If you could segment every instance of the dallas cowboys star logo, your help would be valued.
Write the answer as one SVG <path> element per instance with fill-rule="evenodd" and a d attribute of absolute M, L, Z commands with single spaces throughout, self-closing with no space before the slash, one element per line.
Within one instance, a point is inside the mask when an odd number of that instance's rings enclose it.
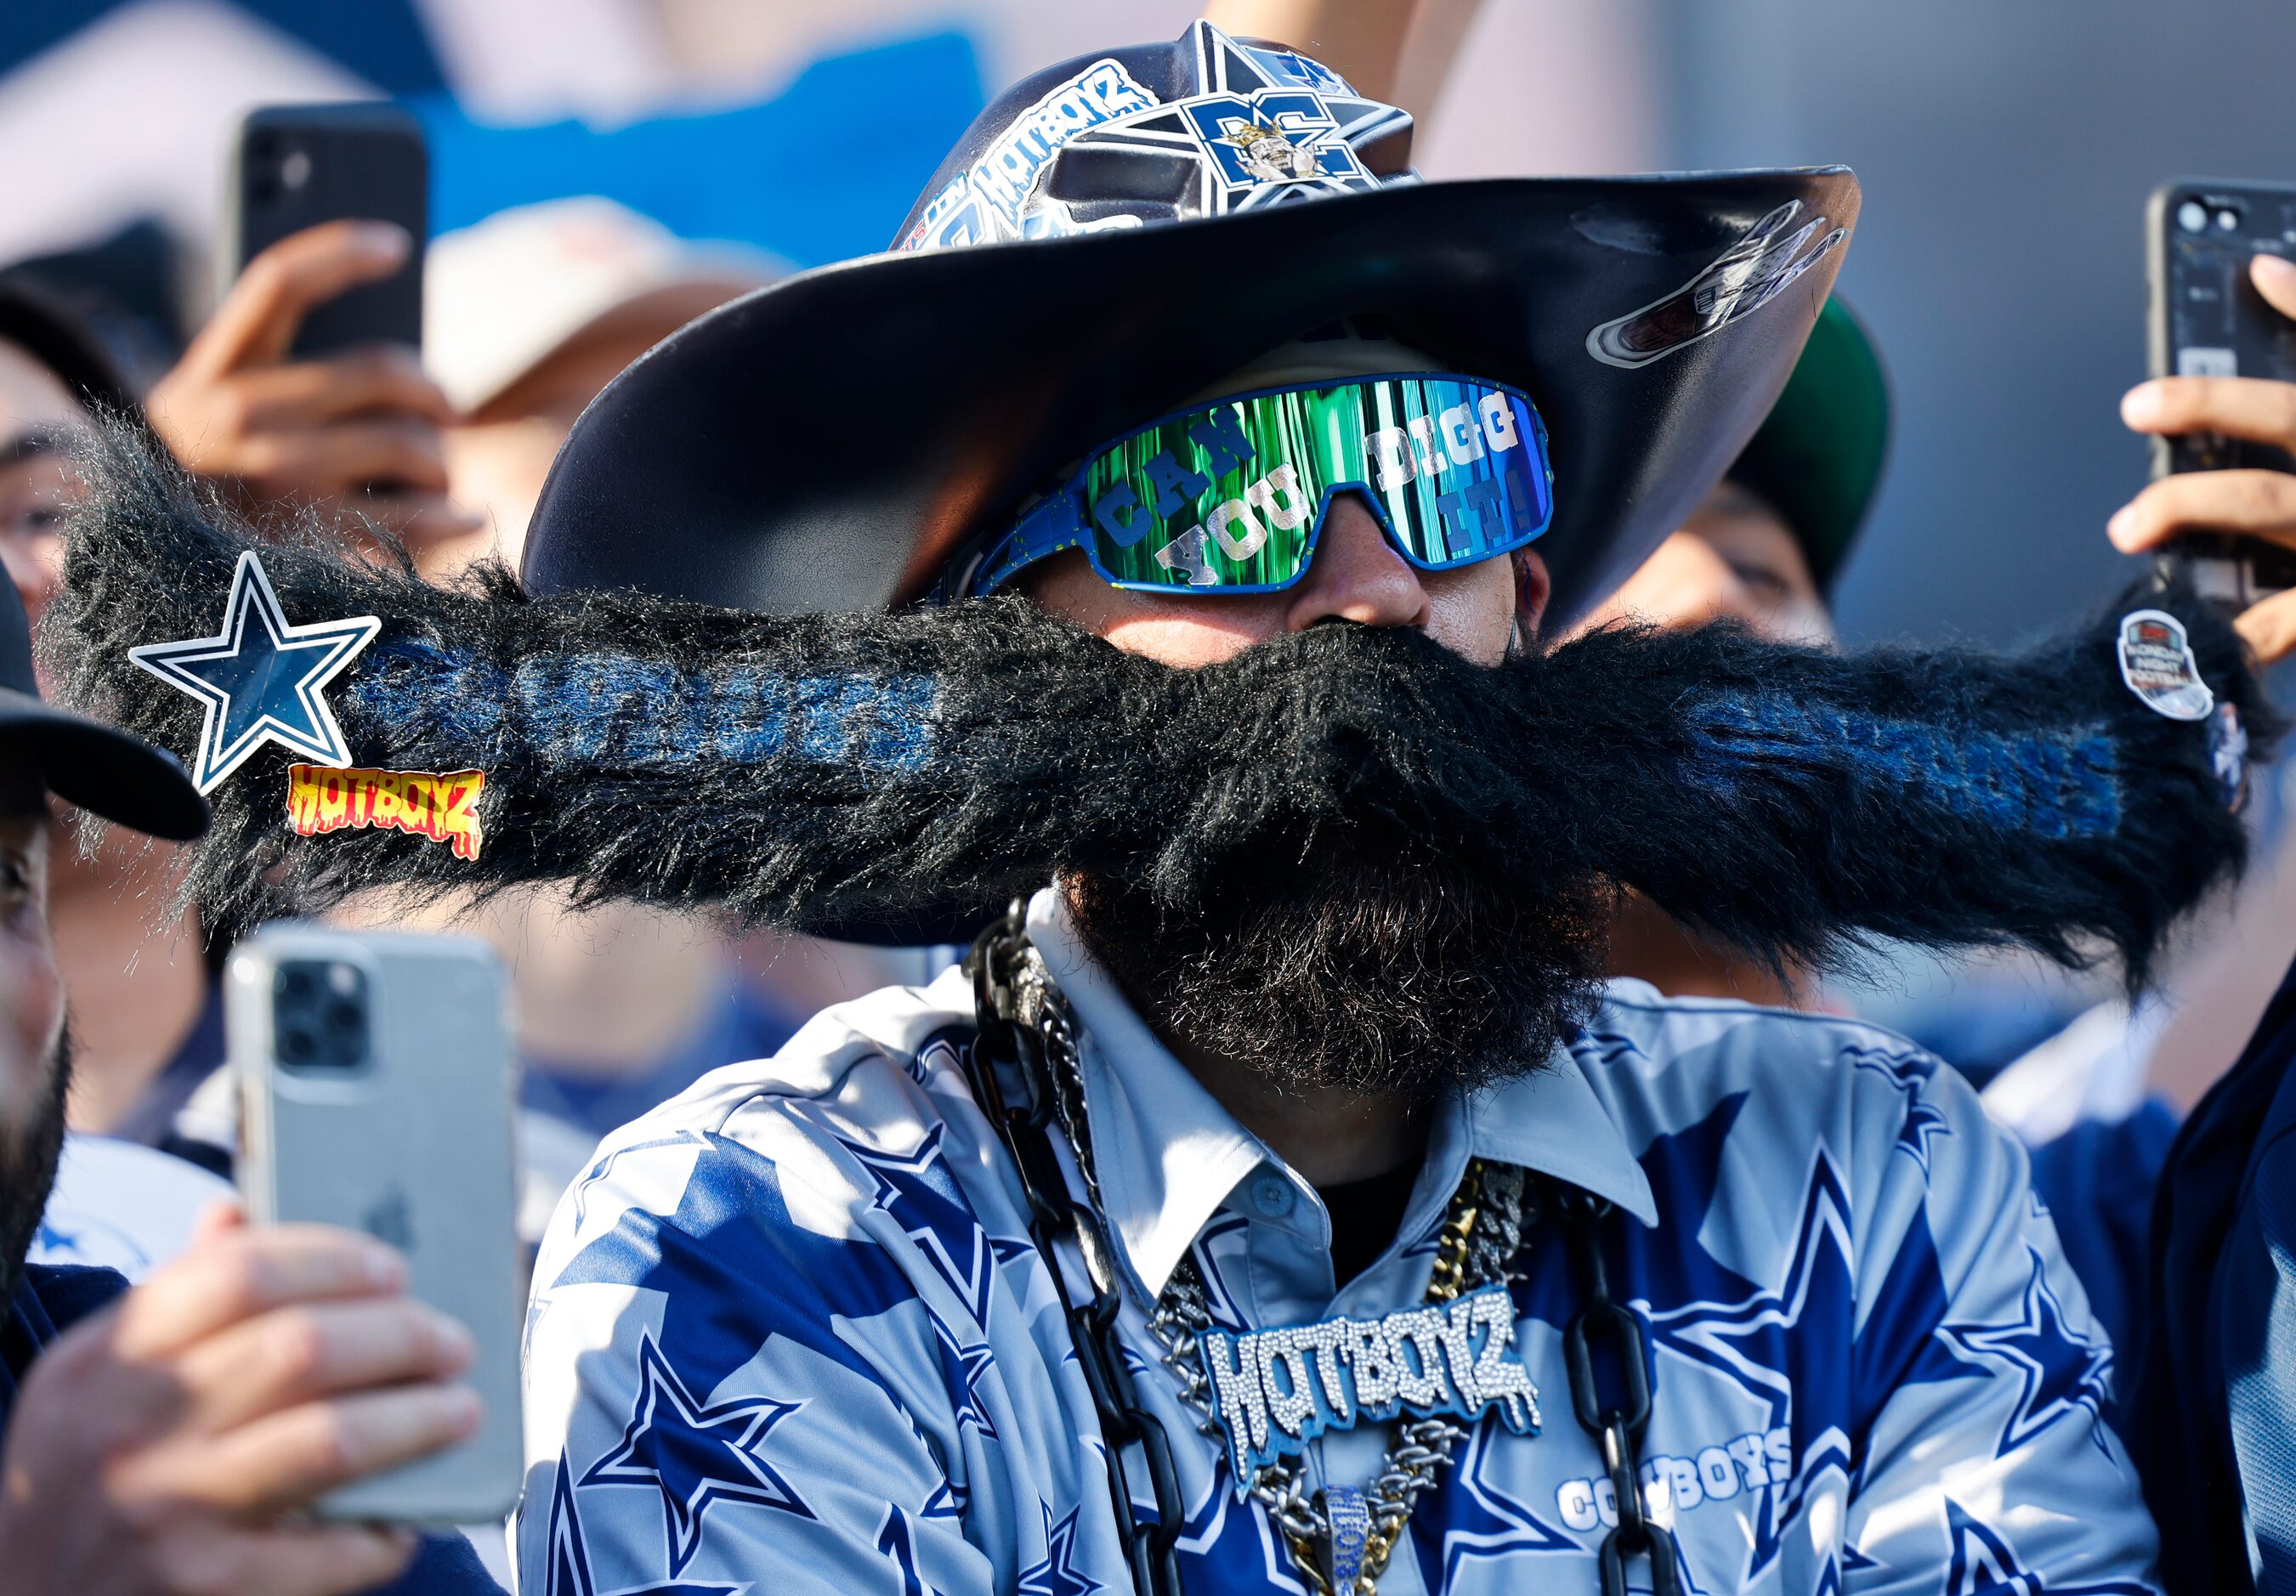
<path fill-rule="evenodd" d="M 1552 1552 L 1581 1553 L 1586 1550 L 1575 1538 L 1539 1519 L 1526 1503 L 1501 1490 L 1486 1474 L 1496 1427 L 1486 1424 L 1474 1428 L 1466 1454 L 1457 1467 L 1453 1487 L 1439 1490 L 1423 1522 L 1430 1534 L 1414 1537 L 1423 1580 L 1431 1591 L 1466 1588 L 1460 1571 L 1464 1565 L 1483 1561 L 1504 1562 L 1526 1554 Z"/>
<path fill-rule="evenodd" d="M 875 1190 L 872 1206 L 891 1216 L 971 1314 L 974 1324 L 988 1327 L 998 1273 L 1004 1265 L 1036 1256 L 1032 1241 L 987 1235 L 941 1150 L 944 1125 L 935 1124 L 909 1155 L 891 1154 L 848 1138 L 836 1139 L 869 1175 Z"/>
<path fill-rule="evenodd" d="M 2136 1582 L 2118 1580 L 2061 1586 L 2022 1567 L 2005 1536 L 1948 1496 L 1944 1500 L 1951 1555 L 1944 1596 L 1986 1596 L 1991 1592 L 2013 1592 L 2027 1596 L 2150 1596 L 2152 1587 Z"/>
<path fill-rule="evenodd" d="M 322 695 L 324 688 L 380 631 L 381 621 L 373 615 L 299 626 L 289 625 L 255 551 L 242 552 L 234 574 L 220 631 L 215 636 L 134 647 L 127 651 L 132 663 L 203 703 L 203 719 L 192 774 L 199 792 L 209 793 L 266 741 L 275 741 L 308 763 L 340 769 L 352 764 L 343 736 Z"/>
<path fill-rule="evenodd" d="M 955 1418 L 960 1433 L 967 1424 L 977 1429 L 984 1440 L 998 1439 L 998 1432 L 988 1412 L 982 1404 L 978 1384 L 995 1366 L 994 1354 L 986 1344 L 961 1345 L 937 1317 L 931 1317 L 931 1324 L 939 1346 L 944 1370 L 954 1380 Z"/>
<path fill-rule="evenodd" d="M 2113 1357 L 2110 1349 L 2069 1331 L 2060 1303 L 2048 1282 L 2041 1254 L 2029 1248 L 2031 1271 L 2017 1321 L 1996 1325 L 1963 1323 L 1940 1325 L 1939 1333 L 1956 1354 L 1972 1363 L 1993 1358 L 2010 1364 L 2023 1381 L 2019 1402 L 2003 1429 L 1995 1455 L 2005 1456 L 2066 1416 L 2085 1411 L 2094 1421 L 2110 1397 L 2108 1377 Z M 2101 1451 L 2105 1447 L 2100 1426 L 2091 1436 Z"/>
<path fill-rule="evenodd" d="M 816 1517 L 783 1477 L 757 1456 L 754 1449 L 772 1428 L 802 1405 L 757 1395 L 703 1407 L 684 1385 L 647 1334 L 642 1334 L 639 1353 L 642 1386 L 622 1442 L 583 1475 L 580 1485 L 646 1486 L 658 1489 L 664 1505 L 672 1576 L 680 1574 L 700 1548 L 703 1517 L 716 1502 L 733 1501 L 774 1508 L 809 1518 Z"/>
<path fill-rule="evenodd" d="M 1952 1134 L 1944 1112 L 1925 1097 L 1925 1090 L 1937 1068 L 1936 1060 L 1923 1054 L 1874 1047 L 1853 1047 L 1842 1055 L 1857 1068 L 1870 1070 L 1887 1078 L 1906 1100 L 1906 1118 L 1897 1140 L 1897 1150 L 1910 1154 L 1925 1175 L 1930 1172 L 1930 1141 L 1936 1136 Z"/>
<path fill-rule="evenodd" d="M 1047 1554 L 1045 1559 L 1021 1570 L 1017 1585 L 1019 1596 L 1088 1596 L 1107 1588 L 1073 1565 L 1079 1509 L 1072 1509 L 1056 1524 L 1048 1505 L 1039 1498 Z"/>
<path fill-rule="evenodd" d="M 1197 22 L 1191 37 L 1204 92 L 1128 113 L 1075 135 L 1068 147 L 1139 174 L 1140 192 L 1195 191 L 1195 201 L 1183 213 L 1206 216 L 1376 187 L 1379 181 L 1359 153 L 1408 130 L 1408 113 L 1363 96 L 1327 68 L 1291 52 L 1265 50 L 1232 39 L 1207 22 Z"/>

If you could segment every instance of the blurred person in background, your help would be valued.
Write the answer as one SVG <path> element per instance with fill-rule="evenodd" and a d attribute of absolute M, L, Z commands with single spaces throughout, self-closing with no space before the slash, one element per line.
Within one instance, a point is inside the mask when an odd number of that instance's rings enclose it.
<path fill-rule="evenodd" d="M 414 910 L 414 921 L 486 937 L 512 970 L 522 1074 L 522 1167 L 529 1240 L 600 1139 L 723 1064 L 769 1055 L 816 1009 L 887 984 L 930 978 L 928 955 L 772 937 L 730 938 L 704 919 L 623 904 L 575 911 L 557 888 L 501 897 L 474 911 L 448 903 Z M 560 447 L 580 412 L 627 366 L 688 322 L 781 276 L 783 267 L 757 251 L 693 244 L 612 201 L 581 196 L 513 209 L 435 240 L 426 257 L 424 363 L 457 413 L 444 437 L 450 499 L 488 518 L 486 529 L 430 544 L 416 553 L 422 573 L 440 581 L 490 554 L 518 569 L 528 520 Z M 402 926 L 411 915 L 392 904 L 386 916 Z"/>
<path fill-rule="evenodd" d="M 470 1435 L 478 1419 L 475 1395 L 453 1379 L 469 1363 L 471 1341 L 459 1326 L 403 1295 L 404 1265 L 374 1240 L 314 1225 L 248 1230 L 228 1207 L 209 1211 L 189 1250 L 135 1289 L 111 1270 L 28 1263 L 58 1161 L 74 1062 L 64 979 L 46 916 L 54 795 L 96 819 L 171 842 L 193 838 L 207 823 L 206 807 L 174 757 L 120 733 L 40 702 L 25 612 L 12 587 L 0 594 L 0 1581 L 22 1596 L 146 1596 L 228 1591 L 256 1596 L 333 1596 L 386 1584 L 405 1596 L 436 1596 L 496 1590 L 460 1537 L 419 1540 L 408 1530 L 309 1522 L 305 1511 L 325 1491 L 430 1453 Z"/>
<path fill-rule="evenodd" d="M 1833 644 L 1832 592 L 1881 485 L 1890 428 L 1890 388 L 1869 335 L 1838 299 L 1825 307 L 1785 391 L 1747 449 L 1694 514 L 1598 610 L 1587 625 L 1642 622 L 1678 628 L 1728 619 L 1779 641 Z M 1946 1038 L 1940 1054 L 1980 1086 L 1988 1114 L 2028 1145 L 2035 1189 L 2055 1219 L 2059 1240 L 2098 1320 L 2117 1346 L 2128 1344 L 2139 1306 L 2144 1241 L 2154 1191 L 2176 1125 L 2169 1106 L 2143 1093 L 2143 1048 L 2157 1025 L 2132 1036 L 2124 1003 L 2095 1009 L 2008 1068 L 1965 1063 Z M 1639 894 L 1628 894 L 1612 929 L 1611 969 L 1675 997 L 1718 997 L 1803 1010 L 1841 1011 L 1846 1005 L 1812 971 L 1778 970 L 1676 921 Z M 2008 1003 L 2043 1007 L 2035 992 L 1979 978 L 1942 1003 L 1950 1023 L 1972 1008 L 1981 1021 Z M 2109 1072 L 2105 1031 L 2120 1043 Z"/>
<path fill-rule="evenodd" d="M 1830 645 L 1834 639 L 1830 595 L 1881 484 L 1890 423 L 1888 385 L 1868 334 L 1838 299 L 1822 312 L 1788 385 L 1754 439 L 1692 516 L 1584 623 L 1589 628 L 1624 621 L 1683 627 L 1730 619 L 1777 641 Z M 1793 1007 L 1810 1007 L 1819 996 L 1812 982 L 1767 969 L 1675 921 L 1640 895 L 1628 896 L 1612 929 L 1613 972 L 1646 981 L 1669 996 L 1718 996 Z"/>
<path fill-rule="evenodd" d="M 473 536 L 485 521 L 448 503 L 441 430 L 452 409 L 408 349 L 373 348 L 299 361 L 286 357 L 301 318 L 313 306 L 397 268 L 411 241 L 390 225 L 339 222 L 287 238 L 255 258 L 177 362 L 143 401 L 67 308 L 27 282 L 0 282 L 0 553 L 12 585 L 36 625 L 61 569 L 60 510 L 76 491 L 68 463 L 70 439 L 95 413 L 143 416 L 153 435 L 189 469 L 258 516 L 321 514 L 362 542 L 379 526 L 416 549 Z M 224 1060 L 217 978 L 223 949 L 209 947 L 194 916 L 175 904 L 169 888 L 170 849 L 110 831 L 86 846 L 56 850 L 53 914 L 57 958 L 79 1017 L 72 1127 L 166 1148 L 217 1170 L 228 1166 L 229 1117 L 179 1117 Z"/>
<path fill-rule="evenodd" d="M 2296 971 L 2287 962 L 2296 927 L 2296 842 L 2284 835 L 2275 878 L 2252 895 L 2181 985 L 2153 1044 L 2155 1081 L 2183 1100 L 2200 1099 L 2170 1148 L 2145 1251 L 2148 1310 L 2126 1380 L 2134 1453 L 2161 1532 L 2168 1588 L 2177 1596 L 2288 1589 L 2296 1579 L 2296 1499 L 2291 1499 L 2289 1459 L 2296 1448 L 2296 1321 L 2292 1321 L 2290 1282 L 2296 1275 L 2296 1096 L 2288 1084 L 2296 1058 Z M 2242 468 L 2172 475 L 2151 483 L 2110 519 L 2108 535 L 2125 553 L 2153 554 L 2188 531 L 2222 531 L 2296 547 L 2296 475 Z M 2296 452 L 2296 385 L 2256 378 L 2176 376 L 2144 381 L 2122 397 L 2121 420 L 2135 431 L 2154 436 L 2211 433 Z M 2281 593 L 2245 610 L 2235 623 L 2260 660 L 2278 660 L 2296 643 L 2296 593 Z M 2296 327 L 2296 263 L 2262 253 L 2250 262 L 2249 282 L 2267 303 Z M 2255 1030 L 2234 1062 L 2228 1044 L 2251 1024 Z"/>

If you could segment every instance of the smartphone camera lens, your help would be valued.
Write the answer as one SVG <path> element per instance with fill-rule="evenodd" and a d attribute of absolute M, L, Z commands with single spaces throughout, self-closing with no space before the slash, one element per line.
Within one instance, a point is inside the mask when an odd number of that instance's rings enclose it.
<path fill-rule="evenodd" d="M 288 152 L 280 163 L 280 179 L 287 191 L 300 191 L 309 181 L 314 168 L 309 153 L 300 150 L 294 150 Z"/>
<path fill-rule="evenodd" d="M 2204 231 L 2210 221 L 2210 214 L 2206 207 L 2194 200 L 2186 200 L 2178 206 L 2176 215 L 2178 225 L 2185 232 L 2196 233 Z"/>
<path fill-rule="evenodd" d="M 2226 233 L 2236 231 L 2241 224 L 2242 217 L 2237 207 L 2225 206 L 2218 209 L 2215 215 L 2215 222 L 2219 230 Z"/>
<path fill-rule="evenodd" d="M 370 1029 L 365 978 L 357 967 L 342 962 L 285 961 L 275 975 L 275 1052 L 283 1067 L 312 1071 L 352 1069 L 366 1062 L 370 1050 Z"/>

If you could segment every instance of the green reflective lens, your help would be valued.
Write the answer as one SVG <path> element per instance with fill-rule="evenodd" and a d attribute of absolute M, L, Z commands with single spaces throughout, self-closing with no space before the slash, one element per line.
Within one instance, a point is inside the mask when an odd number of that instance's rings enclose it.
<path fill-rule="evenodd" d="M 1552 511 L 1543 425 L 1528 399 L 1514 391 L 1454 377 L 1370 378 L 1226 399 L 1158 422 L 1091 457 L 1067 490 L 1030 516 L 985 575 L 984 588 L 1057 547 L 1082 544 L 1103 578 L 1126 587 L 1266 592 L 1291 585 L 1304 572 L 1333 494 L 1361 490 L 1397 547 L 1416 566 L 1432 570 L 1472 562 L 1524 545 L 1546 528 Z"/>

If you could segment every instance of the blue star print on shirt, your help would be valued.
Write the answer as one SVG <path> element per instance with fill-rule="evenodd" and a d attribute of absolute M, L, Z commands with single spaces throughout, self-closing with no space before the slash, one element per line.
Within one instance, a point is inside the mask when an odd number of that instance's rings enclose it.
<path fill-rule="evenodd" d="M 575 1498 L 570 1471 L 562 1459 L 554 1473 L 547 1533 L 548 1558 L 542 1596 L 600 1596 L 592 1571 Z M 675 1581 L 611 1592 L 606 1596 L 734 1596 L 739 1587 L 724 1584 Z"/>
<path fill-rule="evenodd" d="M 2133 1582 L 2120 1581 L 2071 1585 L 2055 1584 L 2025 1570 L 2003 1535 L 1949 1497 L 1945 1503 L 1952 1553 L 1944 1596 L 1997 1596 L 2005 1592 L 2023 1596 L 2152 1596 L 2149 1586 Z"/>
<path fill-rule="evenodd" d="M 1027 1240 L 988 1237 L 979 1224 L 949 1172 L 941 1150 L 942 1126 L 934 1126 L 909 1155 L 889 1154 L 863 1143 L 840 1137 L 840 1144 L 862 1166 L 877 1188 L 874 1205 L 892 1217 L 933 1264 L 980 1325 L 988 1326 L 996 1267 L 1035 1250 Z"/>
<path fill-rule="evenodd" d="M 1937 1060 L 1915 1051 L 1893 1051 L 1878 1048 L 1852 1049 L 1845 1055 L 1857 1068 L 1883 1076 L 1906 1097 L 1906 1118 L 1898 1138 L 1898 1149 L 1909 1154 L 1926 1174 L 1930 1168 L 1931 1139 L 1951 1133 L 1942 1110 L 1928 1100 L 1924 1089 L 1937 1069 Z"/>
<path fill-rule="evenodd" d="M 824 1019 L 773 1061 L 734 1067 L 605 1144 L 545 1244 L 529 1377 L 535 1406 L 568 1421 L 537 1438 L 519 1545 L 526 1585 L 544 1596 L 604 1596 L 713 1580 L 789 1596 L 1099 1596 L 1130 1588 L 1101 1431 L 1054 1282 L 1038 1259 L 998 1256 L 1029 1224 L 993 1130 L 933 1039 L 971 1011 L 961 972 L 930 988 L 886 991 Z M 1664 1004 L 1623 986 L 1553 1071 L 1438 1121 L 1430 1145 L 1608 1181 L 1614 1209 L 1596 1229 L 1612 1296 L 1645 1324 L 1658 1394 L 1642 1454 L 1654 1509 L 1675 1524 L 1685 1592 L 1841 1596 L 1881 1573 L 1912 1596 L 1945 1596 L 1953 1559 L 1986 1596 L 2146 1587 L 2152 1536 L 2120 1451 L 2080 1395 L 2097 1387 L 2103 1343 L 2029 1196 L 2023 1160 L 1987 1123 L 1966 1084 L 1872 1027 L 1722 1004 Z M 1164 1233 L 1174 1255 L 1193 1249 L 1213 1318 L 1247 1330 L 1310 1320 L 1331 1299 L 1316 1227 L 1258 1220 L 1243 1159 L 1212 1108 L 1172 1104 L 1124 1031 L 1091 1029 L 1086 1090 L 1112 1081 L 1101 1180 L 1117 1182 L 1118 1246 L 1205 1198 L 1210 1175 L 1243 1194 Z M 1488 1426 L 1469 1433 L 1413 1516 L 1406 1580 L 1444 1596 L 1483 1596 L 1554 1582 L 1593 1589 L 1596 1550 L 1618 1512 L 1597 1448 L 1571 1423 L 1532 1441 Z M 801 1404 L 750 1445 L 816 1517 L 718 1498 L 699 1513 L 699 1546 L 683 1566 L 660 1484 L 578 1486 L 596 1591 L 584 1591 L 550 1507 L 552 1471 L 610 1467 L 647 1391 L 649 1337 L 696 1413 L 745 1399 Z M 1199 1439 L 1144 1320 L 1144 1297 L 1119 1314 L 1119 1356 L 1174 1445 L 1183 1519 L 1173 1547 L 1185 1589 L 1304 1596 L 1308 1586 L 1263 1509 L 1236 1496 L 1222 1449 Z M 1529 1221 L 1514 1292 L 1525 1362 L 1564 1384 L 1563 1331 L 1585 1300 L 1546 1206 Z M 1420 1301 L 1426 1274 L 1402 1247 L 1350 1289 L 1381 1310 Z M 1333 1438 L 1321 1463 L 1341 1479 L 1370 1477 L 1382 1436 Z M 1944 1478 L 1959 1503 L 2035 1502 L 2038 1516 L 1949 1526 Z M 740 1479 L 743 1424 L 722 1412 L 712 1466 Z M 1155 1516 L 1136 1477 L 1135 1520 Z"/>
<path fill-rule="evenodd" d="M 1019 1596 L 1088 1596 L 1106 1587 L 1073 1566 L 1078 1509 L 1073 1508 L 1056 1523 L 1049 1504 L 1039 1502 L 1047 1551 L 1046 1559 L 1021 1570 L 1018 1587 Z"/>
<path fill-rule="evenodd" d="M 704 1515 L 719 1502 L 750 1502 L 810 1518 L 815 1516 L 786 1480 L 753 1450 L 771 1428 L 802 1405 L 757 1395 L 704 1407 L 689 1393 L 648 1336 L 640 1343 L 641 1391 L 620 1445 L 594 1464 L 579 1481 L 584 1486 L 642 1486 L 658 1488 L 666 1512 L 672 1575 L 683 1571 L 699 1546 Z"/>
<path fill-rule="evenodd" d="M 2113 1357 L 2109 1348 L 2070 1331 L 2038 1251 L 2031 1253 L 2031 1275 L 2021 1298 L 2020 1318 L 2003 1324 L 1952 1323 L 1940 1326 L 1939 1335 L 1972 1362 L 1997 1361 L 2009 1363 L 2022 1381 L 2022 1395 L 2002 1430 L 1996 1455 L 2005 1456 L 2062 1418 L 2079 1412 L 2096 1419 L 2110 1398 L 2108 1374 Z"/>

